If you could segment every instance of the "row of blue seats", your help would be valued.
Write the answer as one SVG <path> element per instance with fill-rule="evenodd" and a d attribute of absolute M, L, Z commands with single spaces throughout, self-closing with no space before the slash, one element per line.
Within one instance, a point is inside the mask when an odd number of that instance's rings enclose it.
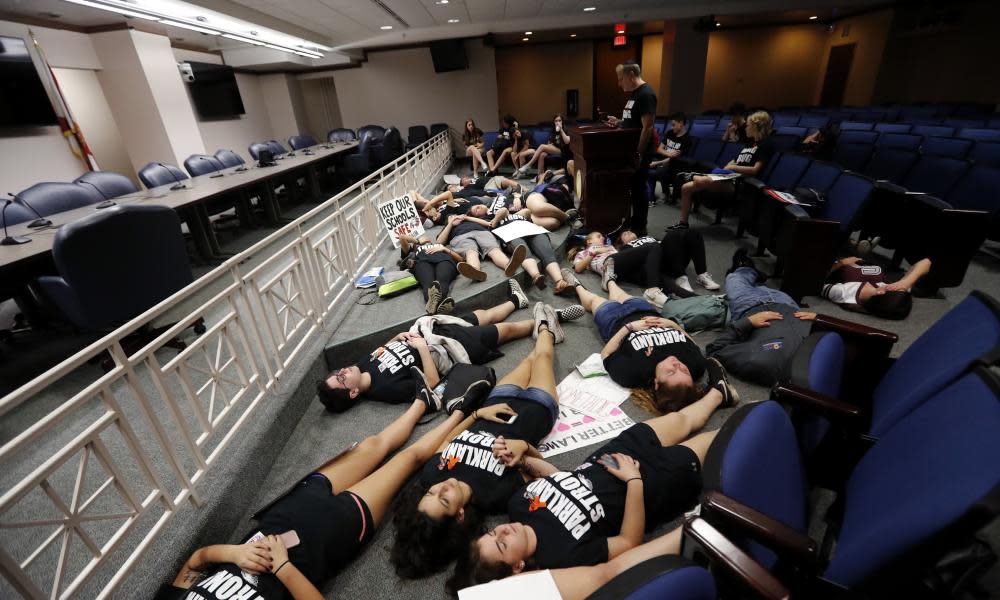
<path fill-rule="evenodd" d="M 702 473 L 704 491 L 698 517 L 688 519 L 683 527 L 682 557 L 660 557 L 640 563 L 603 586 L 592 598 L 675 598 L 690 600 L 753 596 L 763 598 L 816 598 L 951 597 L 957 583 L 938 576 L 935 569 L 948 554 L 977 545 L 973 536 L 1000 514 L 1000 384 L 1000 378 L 988 368 L 1000 362 L 1000 303 L 983 293 L 973 292 L 914 341 L 895 361 L 889 358 L 896 334 L 818 314 L 810 334 L 792 360 L 791 371 L 767 401 L 742 406 L 723 424 L 707 452 Z M 979 576 L 967 569 L 961 584 L 971 593 Z M 837 504 L 826 508 L 817 492 L 834 492 Z M 827 525 L 818 538 L 810 536 L 810 524 L 823 520 Z M 708 572 L 698 567 L 708 559 Z"/>
<path fill-rule="evenodd" d="M 859 144 L 868 148 L 893 148 L 916 151 L 927 154 L 959 159 L 967 159 L 977 163 L 995 165 L 1000 165 L 1000 137 L 995 141 L 966 139 L 958 137 L 925 136 L 916 134 L 896 133 L 880 133 L 869 131 L 843 131 L 836 141 L 836 145 Z"/>

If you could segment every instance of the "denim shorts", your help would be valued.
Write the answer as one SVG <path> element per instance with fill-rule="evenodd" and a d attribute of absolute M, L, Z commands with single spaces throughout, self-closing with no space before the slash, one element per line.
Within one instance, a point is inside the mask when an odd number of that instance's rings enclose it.
<path fill-rule="evenodd" d="M 608 341 L 628 321 L 630 316 L 637 312 L 648 313 L 659 316 L 659 312 L 654 305 L 641 298 L 632 297 L 623 302 L 609 301 L 600 304 L 594 315 L 594 321 L 604 342 Z"/>
<path fill-rule="evenodd" d="M 513 384 L 502 384 L 496 386 L 489 395 L 488 400 L 497 400 L 507 398 L 514 398 L 524 400 L 532 401 L 539 404 L 547 409 L 551 415 L 553 424 L 558 419 L 559 413 L 558 403 L 549 393 L 539 388 L 533 387 L 523 388 Z"/>

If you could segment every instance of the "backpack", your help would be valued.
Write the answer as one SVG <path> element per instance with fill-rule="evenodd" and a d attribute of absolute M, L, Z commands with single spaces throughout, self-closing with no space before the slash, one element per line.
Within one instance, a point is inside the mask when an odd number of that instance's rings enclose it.
<path fill-rule="evenodd" d="M 388 298 L 393 297 L 416 287 L 418 283 L 415 277 L 408 271 L 393 271 L 385 273 L 377 278 L 376 282 L 378 286 L 378 298 Z"/>
<path fill-rule="evenodd" d="M 728 302 L 724 295 L 700 295 L 687 298 L 681 298 L 671 295 L 669 299 L 661 309 L 661 315 L 678 323 L 687 331 L 691 332 L 723 327 L 726 323 L 728 310 Z"/>

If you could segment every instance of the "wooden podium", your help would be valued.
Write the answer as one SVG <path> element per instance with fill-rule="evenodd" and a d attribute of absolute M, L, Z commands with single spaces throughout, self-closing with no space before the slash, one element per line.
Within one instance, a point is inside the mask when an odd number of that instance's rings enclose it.
<path fill-rule="evenodd" d="M 629 192 L 631 179 L 635 171 L 635 156 L 641 129 L 613 129 L 605 125 L 592 125 L 571 128 L 570 133 L 571 139 L 570 143 L 576 168 L 575 183 L 577 197 L 580 198 L 580 208 L 585 224 L 589 230 L 597 230 L 607 233 L 618 229 L 630 216 Z"/>

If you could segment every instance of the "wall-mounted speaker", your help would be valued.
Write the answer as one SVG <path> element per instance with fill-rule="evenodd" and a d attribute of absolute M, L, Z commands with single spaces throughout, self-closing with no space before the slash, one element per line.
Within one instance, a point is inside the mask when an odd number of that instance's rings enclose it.
<path fill-rule="evenodd" d="M 569 89 L 566 93 L 566 113 L 567 117 L 576 117 L 579 113 L 579 90 L 575 89 Z"/>

